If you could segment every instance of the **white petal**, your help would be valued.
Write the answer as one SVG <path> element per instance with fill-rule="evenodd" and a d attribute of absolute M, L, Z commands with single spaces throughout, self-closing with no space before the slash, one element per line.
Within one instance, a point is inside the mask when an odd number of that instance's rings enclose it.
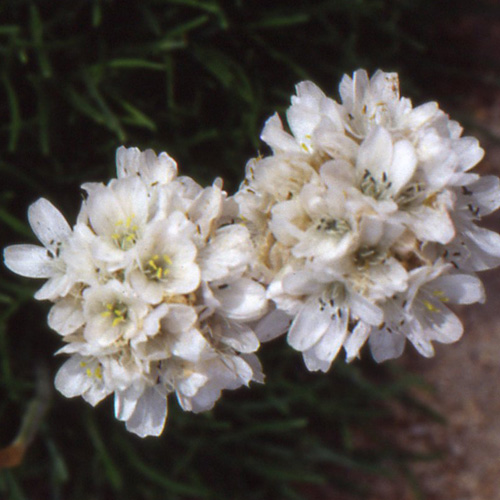
<path fill-rule="evenodd" d="M 173 354 L 183 359 L 194 362 L 198 361 L 202 353 L 208 346 L 207 342 L 201 333 L 195 329 L 191 329 L 184 332 L 172 343 L 171 349 Z"/>
<path fill-rule="evenodd" d="M 267 342 L 272 340 L 287 332 L 291 323 L 291 319 L 289 315 L 280 310 L 276 309 L 265 315 L 257 324 L 254 329 L 256 335 L 260 342 Z"/>
<path fill-rule="evenodd" d="M 369 342 L 371 353 L 376 362 L 380 363 L 387 360 L 400 357 L 403 352 L 406 340 L 405 336 L 398 332 L 390 332 L 386 329 L 380 330 L 374 328 L 370 335 Z"/>
<path fill-rule="evenodd" d="M 54 301 L 62 297 L 66 296 L 74 285 L 74 280 L 67 274 L 55 274 L 35 293 L 34 298 L 37 300 L 49 300 Z"/>
<path fill-rule="evenodd" d="M 389 169 L 388 176 L 391 183 L 392 183 L 391 190 L 394 194 L 398 193 L 411 179 L 415 171 L 417 163 L 417 159 L 415 151 L 411 143 L 405 140 L 400 140 L 394 146 L 393 159 Z"/>
<path fill-rule="evenodd" d="M 115 417 L 120 420 L 126 421 L 130 418 L 136 407 L 139 399 L 144 391 L 144 387 L 140 383 L 137 387 L 133 385 L 125 390 L 121 391 L 115 391 L 114 405 Z"/>
<path fill-rule="evenodd" d="M 49 257 L 47 250 L 40 246 L 24 244 L 10 246 L 4 249 L 4 257 L 5 265 L 12 271 L 22 276 L 34 278 L 49 278 L 55 274 L 53 259 Z"/>
<path fill-rule="evenodd" d="M 42 198 L 30 206 L 28 210 L 28 218 L 33 231 L 44 246 L 52 250 L 56 249 L 58 244 L 66 240 L 71 234 L 71 229 L 66 220 L 59 210 L 46 199 Z"/>
<path fill-rule="evenodd" d="M 177 385 L 177 389 L 178 393 L 182 393 L 182 395 L 188 398 L 194 397 L 199 390 L 207 383 L 208 378 L 205 374 L 199 373 L 194 373 L 189 376 L 181 380 Z M 191 410 L 191 408 L 186 408 L 182 407 L 185 409 Z"/>
<path fill-rule="evenodd" d="M 460 339 L 464 331 L 462 323 L 454 313 L 442 304 L 439 304 L 435 307 L 434 312 L 427 314 L 424 322 L 421 317 L 421 321 L 428 337 L 442 343 L 453 343 Z"/>
<path fill-rule="evenodd" d="M 243 324 L 238 324 L 233 322 L 224 330 L 223 341 L 225 343 L 237 351 L 243 353 L 251 353 L 256 351 L 260 346 L 259 340 L 251 328 Z"/>
<path fill-rule="evenodd" d="M 378 179 L 382 177 L 383 173 L 391 164 L 393 160 L 393 148 L 391 136 L 387 130 L 379 126 L 372 130 L 362 143 L 359 149 L 357 163 L 356 167 L 358 174 L 362 176 L 367 169 L 374 177 Z"/>
<path fill-rule="evenodd" d="M 485 303 L 485 292 L 481 281 L 476 276 L 464 274 L 449 275 L 441 276 L 432 281 L 430 286 L 434 291 L 434 295 L 439 299 L 443 301 L 448 301 L 459 304 L 471 304 L 477 302 Z"/>
<path fill-rule="evenodd" d="M 347 326 L 347 314 L 343 314 L 343 318 L 339 318 L 337 315 L 333 317 L 325 333 L 314 346 L 304 353 L 304 359 L 309 370 L 313 371 L 320 370 L 324 372 L 328 371 L 333 361 L 337 355 L 348 333 Z M 315 364 L 313 358 L 318 361 Z"/>
<path fill-rule="evenodd" d="M 267 120 L 261 134 L 261 139 L 269 145 L 274 151 L 289 151 L 296 152 L 301 150 L 294 138 L 283 130 L 282 123 L 277 113 Z"/>
<path fill-rule="evenodd" d="M 219 228 L 209 242 L 200 252 L 198 259 L 202 272 L 202 279 L 205 281 L 212 281 L 225 278 L 234 273 L 240 275 L 249 263 L 253 254 L 253 250 L 249 232 L 247 228 L 239 224 L 235 224 Z"/>
<path fill-rule="evenodd" d="M 291 272 L 285 276 L 282 282 L 283 289 L 286 293 L 294 295 L 307 295 L 320 294 L 324 289 L 324 284 L 317 281 L 311 272 L 305 270 L 303 271 Z"/>
<path fill-rule="evenodd" d="M 258 283 L 248 278 L 240 278 L 223 288 L 214 286 L 213 290 L 215 297 L 219 300 L 221 313 L 232 319 L 238 320 L 249 321 L 257 319 L 263 315 L 267 309 L 267 301 L 264 287 Z"/>
<path fill-rule="evenodd" d="M 408 326 L 408 330 L 406 334 L 407 339 L 411 342 L 418 352 L 425 357 L 429 358 L 434 356 L 435 352 L 430 340 L 426 338 L 424 333 L 420 325 L 417 321 L 412 321 Z"/>
<path fill-rule="evenodd" d="M 353 330 L 344 343 L 344 347 L 346 354 L 346 361 L 349 362 L 358 357 L 359 357 L 359 352 L 362 347 L 368 338 L 372 329 L 371 326 L 361 321 L 359 321 Z"/>
<path fill-rule="evenodd" d="M 455 235 L 455 227 L 448 213 L 444 208 L 440 207 L 436 209 L 426 206 L 421 206 L 418 210 L 411 213 L 411 217 L 409 225 L 419 239 L 426 241 L 434 241 L 443 244 L 449 243 Z"/>
<path fill-rule="evenodd" d="M 127 429 L 141 437 L 152 436 L 159 436 L 162 432 L 164 428 L 167 414 L 167 400 L 165 395 L 161 393 L 154 386 L 145 390 L 138 402 L 134 412 L 126 424 Z"/>
<path fill-rule="evenodd" d="M 50 309 L 48 317 L 48 326 L 62 335 L 67 335 L 74 332 L 83 325 L 85 320 L 84 317 L 80 302 L 71 297 L 67 297 L 59 301 Z"/>
<path fill-rule="evenodd" d="M 183 332 L 192 328 L 197 320 L 197 313 L 192 307 L 182 304 L 168 304 L 168 313 L 162 318 L 162 325 L 163 329 L 176 335 L 179 335 Z"/>
<path fill-rule="evenodd" d="M 459 159 L 459 165 L 457 171 L 462 172 L 467 171 L 481 161 L 484 155 L 484 150 L 479 145 L 478 140 L 472 137 L 463 137 L 454 143 L 454 147 Z"/>
<path fill-rule="evenodd" d="M 469 245 L 470 245 L 472 264 L 475 270 L 483 270 L 492 268 L 498 266 L 500 263 L 500 235 L 497 233 L 488 229 L 475 226 L 472 226 L 469 230 L 465 231 L 465 235 L 470 238 Z"/>
<path fill-rule="evenodd" d="M 383 321 L 383 312 L 379 307 L 361 296 L 357 294 L 351 293 L 349 297 L 349 303 L 351 310 L 351 315 L 355 318 L 359 318 L 368 324 L 376 326 L 381 324 Z"/>
<path fill-rule="evenodd" d="M 316 299 L 311 299 L 301 310 L 297 316 L 293 321 L 288 334 L 287 341 L 293 348 L 299 351 L 304 351 L 310 348 L 323 336 L 330 324 L 331 320 L 329 311 L 325 309 L 322 312 Z"/>
<path fill-rule="evenodd" d="M 93 378 L 88 376 L 86 372 L 88 366 L 85 359 L 78 355 L 73 356 L 63 364 L 57 373 L 55 379 L 55 388 L 67 398 L 78 396 L 87 391 L 93 382 Z"/>
<path fill-rule="evenodd" d="M 97 384 L 97 383 L 90 386 L 87 391 L 82 394 L 82 398 L 87 402 L 93 406 L 95 406 L 102 400 L 112 392 L 112 391 L 108 389 L 102 384 Z"/>

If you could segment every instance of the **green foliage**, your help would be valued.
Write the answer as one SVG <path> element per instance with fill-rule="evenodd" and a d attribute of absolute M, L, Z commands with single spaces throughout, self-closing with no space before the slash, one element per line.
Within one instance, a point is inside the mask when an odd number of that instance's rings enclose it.
<path fill-rule="evenodd" d="M 428 62 L 443 17 L 452 22 L 448 2 L 413 0 L 152 0 L 124 3 L 117 0 L 74 0 L 70 2 L 23 0 L 5 0 L 0 3 L 0 176 L 0 219 L 3 245 L 34 240 L 26 221 L 26 207 L 42 195 L 52 200 L 73 223 L 78 204 L 80 182 L 105 180 L 114 174 L 114 152 L 120 144 L 167 151 L 179 161 L 181 171 L 206 184 L 221 175 L 229 192 L 241 181 L 245 160 L 259 153 L 259 134 L 266 117 L 286 107 L 294 84 L 309 77 L 333 96 L 341 74 L 361 67 L 400 71 L 405 85 L 419 97 L 433 67 L 442 70 L 439 60 Z M 376 439 L 370 448 L 356 445 L 353 436 L 367 429 L 371 434 L 380 420 L 390 418 L 390 400 L 411 404 L 406 390 L 415 382 L 378 366 L 375 377 L 370 366 L 338 364 L 328 376 L 306 373 L 298 354 L 275 342 L 263 356 L 268 384 L 227 395 L 211 414 L 193 415 L 181 412 L 172 400 L 166 431 L 162 438 L 141 440 L 126 432 L 114 418 L 109 400 L 93 410 L 81 400 L 69 401 L 57 395 L 21 468 L 0 472 L 0 497 L 12 499 L 108 499 L 112 498 L 169 499 L 205 498 L 221 500 L 301 498 L 302 484 L 337 486 L 363 494 L 368 487 L 345 480 L 353 470 L 390 476 L 391 466 L 405 454 L 392 443 Z M 0 445 L 5 445 L 15 436 L 23 414 L 35 392 L 36 366 L 49 362 L 52 376 L 62 361 L 52 355 L 61 346 L 56 334 L 45 327 L 48 306 L 31 300 L 36 285 L 0 269 Z"/>

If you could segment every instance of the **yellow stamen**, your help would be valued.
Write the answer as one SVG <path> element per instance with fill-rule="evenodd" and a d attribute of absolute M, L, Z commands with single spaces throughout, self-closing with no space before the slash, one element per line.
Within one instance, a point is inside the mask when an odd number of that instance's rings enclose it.
<path fill-rule="evenodd" d="M 450 301 L 448 300 L 450 300 L 442 290 L 435 290 L 433 293 L 433 295 L 437 297 L 440 300 L 445 303 Z"/>
<path fill-rule="evenodd" d="M 440 312 L 440 309 L 438 308 L 429 301 L 428 300 L 424 300 L 423 303 L 426 308 L 431 312 Z"/>

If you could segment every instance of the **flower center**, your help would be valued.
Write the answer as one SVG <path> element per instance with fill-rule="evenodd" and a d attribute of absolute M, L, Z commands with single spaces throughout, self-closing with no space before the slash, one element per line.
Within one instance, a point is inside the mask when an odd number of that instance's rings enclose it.
<path fill-rule="evenodd" d="M 116 245 L 123 250 L 128 250 L 134 246 L 138 239 L 138 227 L 135 223 L 135 216 L 133 215 L 129 217 L 124 221 L 122 220 L 117 221 L 115 225 L 115 231 L 111 236 Z"/>
<path fill-rule="evenodd" d="M 165 279 L 169 272 L 172 264 L 171 258 L 168 255 L 165 254 L 161 255 L 154 255 L 149 259 L 144 267 L 144 273 L 151 279 L 157 281 Z"/>
<path fill-rule="evenodd" d="M 349 232 L 351 228 L 348 222 L 344 219 L 328 219 L 323 217 L 319 221 L 316 226 L 316 230 L 327 233 L 331 235 L 339 238 Z"/>
<path fill-rule="evenodd" d="M 376 179 L 369 170 L 365 170 L 363 177 L 360 184 L 360 189 L 362 193 L 377 200 L 389 198 L 388 190 L 392 186 L 392 182 L 388 180 L 387 172 L 383 172 L 381 179 Z"/>
<path fill-rule="evenodd" d="M 362 270 L 366 269 L 371 266 L 380 264 L 384 262 L 386 258 L 386 252 L 381 252 L 378 248 L 369 246 L 361 246 L 358 250 L 354 255 L 354 264 L 358 270 Z"/>
<path fill-rule="evenodd" d="M 422 183 L 416 182 L 415 183 L 409 184 L 404 191 L 400 192 L 400 193 L 397 197 L 396 202 L 400 208 L 406 208 L 416 203 L 414 202 L 421 201 L 425 196 L 424 191 L 426 186 Z"/>
<path fill-rule="evenodd" d="M 112 323 L 112 327 L 115 327 L 128 320 L 128 309 L 126 305 L 120 302 L 116 303 L 108 303 L 104 306 L 106 310 L 101 313 L 101 317 L 110 318 Z"/>

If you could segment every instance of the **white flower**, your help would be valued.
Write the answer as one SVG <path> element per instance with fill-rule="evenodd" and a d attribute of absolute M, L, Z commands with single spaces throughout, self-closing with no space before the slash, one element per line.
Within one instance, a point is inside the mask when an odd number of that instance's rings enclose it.
<path fill-rule="evenodd" d="M 168 183 L 177 177 L 177 164 L 167 153 L 163 152 L 158 155 L 152 150 L 147 150 L 142 152 L 137 148 L 126 148 L 122 146 L 116 150 L 116 156 L 117 178 L 122 178 L 138 176 L 150 188 L 156 185 L 163 185 Z"/>
<path fill-rule="evenodd" d="M 372 353 L 377 361 L 383 361 L 400 355 L 404 347 L 405 339 L 408 339 L 423 356 L 429 357 L 434 355 L 432 341 L 444 343 L 456 342 L 463 335 L 463 326 L 459 319 L 449 308 L 446 304 L 471 304 L 477 302 L 484 302 L 485 298 L 484 290 L 481 282 L 476 276 L 467 274 L 450 273 L 454 267 L 439 260 L 432 266 L 424 266 L 411 272 L 409 286 L 405 294 L 387 303 L 385 316 L 386 321 L 378 330 L 374 330 L 370 336 L 370 345 Z"/>
<path fill-rule="evenodd" d="M 164 297 L 187 294 L 197 289 L 200 282 L 200 269 L 196 262 L 197 249 L 193 241 L 195 227 L 181 212 L 174 212 L 168 218 L 149 224 L 136 248 L 136 259 L 129 265 L 128 277 L 135 292 L 144 300 L 153 304 L 158 304 Z"/>
<path fill-rule="evenodd" d="M 137 177 L 129 177 L 123 179 L 113 180 L 106 186 L 102 184 L 84 184 L 83 188 L 87 191 L 88 196 L 83 207 L 83 213 L 88 220 L 88 224 L 96 236 L 92 244 L 92 252 L 96 261 L 101 262 L 106 266 L 110 273 L 125 268 L 135 256 L 134 250 L 137 243 L 144 233 L 147 224 L 155 214 L 155 208 L 150 202 L 151 198 L 144 183 Z"/>
<path fill-rule="evenodd" d="M 4 257 L 5 265 L 14 272 L 23 276 L 34 278 L 48 278 L 48 280 L 39 291 L 35 294 L 35 298 L 42 300 L 46 299 L 53 300 L 67 294 L 75 282 L 75 277 L 67 272 L 66 265 L 61 255 L 67 242 L 71 235 L 71 229 L 64 217 L 48 200 L 42 198 L 30 206 L 28 212 L 28 218 L 33 231 L 44 247 L 28 244 L 13 245 L 4 249 Z"/>
<path fill-rule="evenodd" d="M 94 406 L 113 391 L 105 386 L 102 375 L 102 367 L 98 359 L 90 357 L 83 356 L 76 354 L 66 361 L 57 373 L 55 380 L 56 389 L 60 391 L 63 395 L 69 398 L 77 396 L 81 396 L 88 402 Z"/>

